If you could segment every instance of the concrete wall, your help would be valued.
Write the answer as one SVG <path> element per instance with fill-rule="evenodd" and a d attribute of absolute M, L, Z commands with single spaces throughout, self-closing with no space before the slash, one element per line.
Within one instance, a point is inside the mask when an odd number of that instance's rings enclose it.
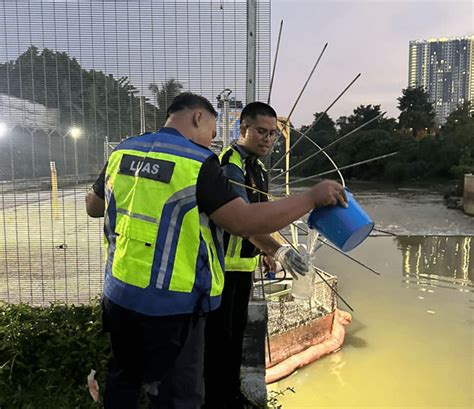
<path fill-rule="evenodd" d="M 248 322 L 244 339 L 243 352 L 243 358 L 241 371 L 242 383 L 241 388 L 244 395 L 259 408 L 267 408 L 267 393 L 265 381 L 265 345 L 268 314 L 266 301 L 263 300 L 259 301 L 250 301 L 249 308 Z"/>
<path fill-rule="evenodd" d="M 465 213 L 469 215 L 474 216 L 474 174 L 466 174 L 464 177 L 464 185 L 463 204 L 463 208 Z"/>

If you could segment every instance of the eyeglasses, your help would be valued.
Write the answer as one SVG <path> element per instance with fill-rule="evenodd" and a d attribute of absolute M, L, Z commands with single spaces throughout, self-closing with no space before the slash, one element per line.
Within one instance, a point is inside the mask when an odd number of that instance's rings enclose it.
<path fill-rule="evenodd" d="M 262 139 L 268 137 L 272 140 L 274 141 L 278 138 L 279 134 L 279 131 L 277 130 L 269 130 L 264 128 L 258 127 L 254 127 L 249 125 L 249 128 L 251 128 L 255 130 Z"/>

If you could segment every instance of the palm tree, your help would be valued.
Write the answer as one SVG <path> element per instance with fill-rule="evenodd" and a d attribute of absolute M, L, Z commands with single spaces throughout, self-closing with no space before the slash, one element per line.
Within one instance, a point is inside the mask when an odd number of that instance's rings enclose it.
<path fill-rule="evenodd" d="M 163 126 L 166 120 L 166 115 L 167 109 L 171 102 L 175 97 L 181 93 L 183 86 L 180 82 L 174 79 L 171 79 L 161 84 L 161 88 L 156 84 L 152 82 L 149 86 L 149 90 L 152 91 L 155 96 L 158 109 L 157 118 L 157 126 L 159 127 Z"/>

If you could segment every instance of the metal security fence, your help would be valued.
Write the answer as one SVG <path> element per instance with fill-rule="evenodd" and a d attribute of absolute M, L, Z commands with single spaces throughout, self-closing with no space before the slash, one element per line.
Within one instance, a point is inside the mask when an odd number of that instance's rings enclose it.
<path fill-rule="evenodd" d="M 74 303 L 85 302 L 99 293 L 103 278 L 101 220 L 88 218 L 84 209 L 84 200 L 86 189 L 86 180 L 59 178 L 57 189 L 52 190 L 50 180 L 20 181 L 14 184 L 2 183 L 0 210 L 1 214 L 0 227 L 2 236 L 0 240 L 0 300 L 11 302 L 27 302 L 37 305 L 46 304 L 53 301 L 64 301 Z"/>
<path fill-rule="evenodd" d="M 255 99 L 266 100 L 269 88 L 270 64 L 270 0 L 187 1 L 183 0 L 100 0 L 0 0 L 0 300 L 44 304 L 52 301 L 85 302 L 100 292 L 103 275 L 103 265 L 101 221 L 87 218 L 84 208 L 85 192 L 102 168 L 110 146 L 129 136 L 156 129 L 164 124 L 167 107 L 174 96 L 185 90 L 205 95 L 221 112 L 224 106 L 216 100 L 223 90 L 229 89 L 234 106 Z M 220 125 L 220 135 L 229 125 Z"/>

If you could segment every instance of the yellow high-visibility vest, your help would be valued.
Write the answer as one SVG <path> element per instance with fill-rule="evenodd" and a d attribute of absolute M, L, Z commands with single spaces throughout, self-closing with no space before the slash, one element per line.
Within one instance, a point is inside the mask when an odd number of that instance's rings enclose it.
<path fill-rule="evenodd" d="M 258 264 L 258 255 L 250 257 L 242 254 L 242 247 L 245 239 L 234 235 L 230 235 L 225 256 L 225 269 L 228 271 L 243 271 L 247 272 L 254 271 Z M 221 164 L 224 157 L 226 158 L 226 163 L 233 164 L 243 171 L 244 177 L 246 174 L 245 161 L 237 150 L 233 146 L 229 146 L 228 148 L 222 151 L 219 157 Z M 264 165 L 258 158 L 257 161 L 258 165 L 266 172 Z"/>
<path fill-rule="evenodd" d="M 164 128 L 158 132 L 130 138 L 118 145 L 110 157 L 106 171 L 105 196 L 106 203 L 105 234 L 107 251 L 106 274 L 104 288 L 104 295 L 118 305 L 148 315 L 170 315 L 212 310 L 219 305 L 222 291 L 224 262 L 222 230 L 214 225 L 204 213 L 199 213 L 196 201 L 196 186 L 199 173 L 203 163 L 213 152 L 185 138 L 172 128 Z"/>

